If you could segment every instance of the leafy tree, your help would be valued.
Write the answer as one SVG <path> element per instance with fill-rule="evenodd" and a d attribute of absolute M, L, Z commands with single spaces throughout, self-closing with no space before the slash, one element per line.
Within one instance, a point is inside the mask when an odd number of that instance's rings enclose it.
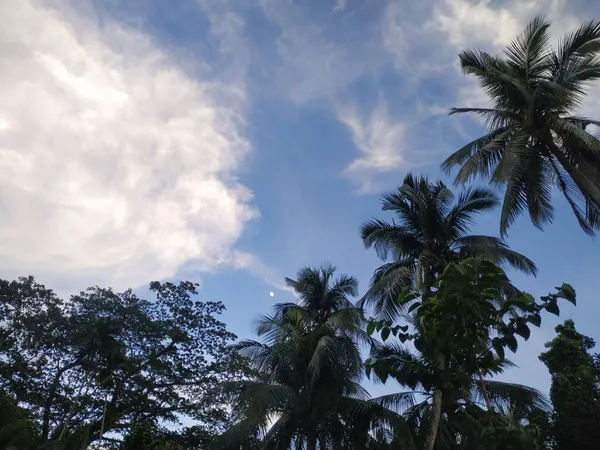
<path fill-rule="evenodd" d="M 385 411 L 377 403 L 366 401 L 368 394 L 360 384 L 363 367 L 356 336 L 361 334 L 362 312 L 349 301 L 348 297 L 357 295 L 357 280 L 344 274 L 334 279 L 334 267 L 325 266 L 318 269 L 309 268 L 299 271 L 297 280 L 286 279 L 287 284 L 295 290 L 298 302 L 275 305 L 275 314 L 260 318 L 256 333 L 264 339 L 264 343 L 253 341 L 242 341 L 236 347 L 245 356 L 249 358 L 255 373 L 249 380 L 228 383 L 225 387 L 232 397 L 238 422 L 220 441 L 223 448 L 243 448 L 248 439 L 261 438 L 266 449 L 304 448 L 311 450 L 318 448 L 342 449 L 365 448 L 373 422 Z M 390 412 L 391 421 L 395 415 Z"/>
<path fill-rule="evenodd" d="M 17 405 L 13 398 L 0 393 L 0 449 L 18 448 L 30 448 L 39 434 L 39 428 L 35 422 L 30 418 L 28 412 Z"/>
<path fill-rule="evenodd" d="M 551 201 L 553 186 L 557 187 L 569 204 L 582 229 L 590 235 L 600 227 L 600 140 L 586 129 L 591 125 L 599 126 L 600 122 L 575 115 L 590 83 L 600 77 L 600 22 L 591 20 L 565 36 L 556 49 L 550 49 L 549 21 L 537 16 L 515 40 L 504 50 L 504 56 L 494 56 L 480 51 L 464 50 L 459 56 L 463 73 L 476 76 L 492 102 L 492 108 L 453 108 L 450 113 L 473 113 L 483 117 L 488 127 L 487 134 L 469 143 L 450 156 L 442 165 L 448 171 L 459 165 L 456 183 L 465 183 L 477 176 L 488 177 L 490 182 L 505 189 L 500 225 L 501 233 L 505 234 L 509 227 L 524 210 L 528 210 L 532 223 L 539 228 L 552 221 L 554 211 Z"/>
<path fill-rule="evenodd" d="M 595 364 L 593 356 L 589 353 L 595 346 L 594 340 L 577 332 L 573 320 L 568 320 L 556 327 L 557 336 L 551 341 L 546 344 L 547 351 L 540 355 L 540 360 L 547 366 L 552 377 L 550 395 L 553 406 L 549 428 L 550 437 L 554 449 L 559 450 L 575 449 L 582 450 L 588 450 L 597 449 L 600 441 L 600 372 Z"/>
<path fill-rule="evenodd" d="M 226 420 L 226 414 L 214 394 L 216 387 L 222 382 L 239 376 L 244 364 L 226 347 L 235 336 L 227 331 L 225 325 L 214 317 L 224 309 L 221 303 L 193 301 L 197 285 L 191 282 L 173 283 L 151 283 L 149 290 L 157 296 L 154 301 L 140 299 L 131 290 L 118 294 L 109 289 L 93 287 L 64 301 L 30 277 L 12 281 L 0 280 L 0 389 L 30 416 L 40 430 L 36 439 L 39 445 L 73 435 L 86 435 L 89 441 L 96 441 L 109 431 L 120 433 L 129 429 L 133 423 L 149 421 L 177 421 L 182 414 L 197 420 L 216 433 Z"/>
<path fill-rule="evenodd" d="M 183 428 L 175 431 L 167 429 L 149 421 L 134 423 L 121 443 L 116 447 L 120 450 L 206 450 L 210 448 L 215 436 L 204 428 L 196 426 Z"/>
<path fill-rule="evenodd" d="M 542 310 L 558 314 L 558 300 L 562 298 L 575 303 L 575 291 L 568 285 L 563 285 L 556 293 L 541 298 L 541 302 L 536 302 L 531 295 L 524 293 L 506 296 L 504 288 L 508 280 L 504 272 L 489 261 L 469 258 L 459 264 L 451 262 L 433 285 L 431 295 L 424 301 L 418 290 L 405 289 L 398 300 L 401 307 L 408 307 L 409 321 L 407 325 L 399 325 L 389 321 L 372 321 L 367 328 L 370 333 L 379 330 L 384 341 L 393 335 L 402 342 L 413 341 L 419 355 L 415 356 L 397 346 L 374 347 L 372 358 L 367 365 L 367 370 L 372 369 L 380 379 L 394 378 L 400 383 L 433 399 L 430 407 L 427 401 L 409 409 L 410 420 L 419 431 L 419 440 L 425 448 L 433 448 L 434 443 L 452 436 L 449 442 L 461 442 L 464 448 L 480 448 L 479 438 L 482 427 L 481 418 L 490 419 L 484 412 L 493 412 L 502 407 L 509 408 L 521 418 L 546 405 L 541 395 L 534 390 L 522 386 L 485 379 L 501 372 L 506 365 L 505 350 L 517 351 L 517 337 L 528 338 L 530 334 L 529 325 L 540 326 Z M 440 367 L 432 355 L 443 355 L 444 365 Z M 433 444 L 430 436 L 431 424 L 437 421 Z M 443 426 L 438 429 L 440 420 Z"/>
<path fill-rule="evenodd" d="M 391 255 L 392 261 L 384 264 L 377 269 L 372 277 L 370 289 L 361 301 L 361 306 L 372 306 L 377 317 L 381 319 L 394 320 L 403 311 L 402 304 L 396 301 L 403 288 L 415 286 L 426 302 L 437 276 L 442 273 L 449 263 L 461 261 L 469 257 L 483 257 L 492 262 L 528 273 L 535 274 L 536 268 L 533 262 L 519 253 L 512 251 L 503 240 L 490 236 L 468 234 L 476 214 L 494 209 L 498 204 L 498 200 L 490 190 L 482 188 L 462 190 L 457 197 L 441 181 L 431 182 L 425 177 L 415 177 L 409 173 L 397 191 L 382 197 L 382 210 L 396 213 L 398 222 L 373 219 L 365 223 L 360 230 L 365 247 L 374 247 L 379 257 L 385 261 Z M 428 355 L 441 371 L 446 364 L 443 354 L 435 349 Z M 441 391 L 437 391 L 432 399 L 435 412 L 432 417 L 440 418 L 442 404 Z M 437 420 L 431 420 L 426 449 L 433 448 L 437 427 Z M 504 289 L 514 291 L 509 282 Z"/>

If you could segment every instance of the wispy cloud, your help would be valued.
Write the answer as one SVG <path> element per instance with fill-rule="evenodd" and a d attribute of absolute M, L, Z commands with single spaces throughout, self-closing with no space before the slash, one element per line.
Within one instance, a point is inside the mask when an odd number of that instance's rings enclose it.
<path fill-rule="evenodd" d="M 534 15 L 543 15 L 552 21 L 551 31 L 554 44 L 566 33 L 581 24 L 581 19 L 576 16 L 572 9 L 567 9 L 568 2 L 561 0 L 511 0 L 504 2 L 493 2 L 481 0 L 442 0 L 434 7 L 430 18 L 425 27 L 440 38 L 446 48 L 456 51 L 467 49 L 480 49 L 493 53 L 498 53 L 518 35 Z M 462 106 L 487 106 L 487 97 L 477 84 L 473 77 L 461 77 L 456 87 L 456 101 Z M 454 64 L 457 72 L 458 65 Z"/>
<path fill-rule="evenodd" d="M 345 170 L 345 175 L 358 182 L 360 192 L 365 193 L 376 191 L 378 187 L 374 179 L 378 174 L 397 170 L 403 167 L 405 160 L 403 153 L 404 146 L 405 126 L 402 122 L 393 120 L 389 117 L 387 105 L 382 98 L 367 118 L 359 113 L 355 106 L 339 110 L 337 114 L 338 120 L 348 128 L 352 135 L 354 144 L 360 154 Z"/>
<path fill-rule="evenodd" d="M 340 13 L 344 11 L 346 9 L 347 5 L 347 0 L 337 0 L 337 2 L 332 10 L 332 13 Z"/>
<path fill-rule="evenodd" d="M 280 290 L 292 293 L 295 291 L 283 282 L 284 278 L 276 269 L 260 261 L 256 256 L 246 252 L 236 251 L 232 253 L 229 265 L 234 268 L 243 270 L 260 279 L 266 284 Z"/>
<path fill-rule="evenodd" d="M 258 215 L 251 205 L 252 193 L 235 179 L 236 172 L 250 148 L 242 133 L 245 96 L 243 83 L 224 83 L 208 77 L 193 80 L 147 36 L 109 21 L 98 22 L 64 5 L 60 11 L 44 8 L 40 2 L 26 0 L 0 3 L 3 26 L 0 32 L 0 202 L 3 218 L 0 224 L 0 269 L 4 277 L 31 272 L 45 278 L 77 281 L 79 287 L 84 283 L 107 283 L 119 288 L 140 285 L 149 280 L 173 276 L 182 265 L 192 260 L 209 269 L 227 259 L 246 222 Z"/>
<path fill-rule="evenodd" d="M 329 102 L 338 95 L 344 93 L 349 86 L 364 76 L 373 73 L 387 61 L 384 49 L 379 45 L 377 30 L 363 28 L 363 33 L 356 33 L 358 16 L 352 15 L 345 16 L 341 14 L 319 15 L 312 13 L 309 2 L 290 2 L 286 0 L 262 0 L 264 16 L 279 28 L 280 32 L 276 39 L 278 53 L 280 60 L 274 64 L 274 74 L 275 88 L 295 103 L 302 104 L 313 101 L 324 101 Z M 333 13 L 342 13 L 346 7 L 346 1 L 331 2 Z"/>

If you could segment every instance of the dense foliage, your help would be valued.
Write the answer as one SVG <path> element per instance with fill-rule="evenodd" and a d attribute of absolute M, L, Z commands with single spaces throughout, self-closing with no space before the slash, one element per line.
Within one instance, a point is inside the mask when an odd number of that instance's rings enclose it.
<path fill-rule="evenodd" d="M 573 320 L 568 320 L 556 327 L 557 337 L 545 345 L 549 349 L 540 355 L 540 359 L 547 366 L 552 378 L 550 396 L 554 409 L 550 416 L 550 422 L 547 429 L 550 442 L 555 450 L 564 450 L 574 448 L 582 450 L 590 450 L 598 448 L 600 440 L 600 367 L 598 363 L 598 355 L 593 355 L 589 353 L 595 346 L 594 340 L 577 332 Z"/>
<path fill-rule="evenodd" d="M 222 438 L 223 444 L 234 442 L 239 446 L 248 437 L 264 436 L 265 448 L 281 450 L 305 446 L 307 450 L 319 448 L 344 449 L 367 449 L 368 432 L 377 423 L 383 424 L 400 418 L 375 402 L 367 400 L 368 394 L 359 383 L 363 372 L 363 365 L 357 342 L 366 335 L 362 329 L 362 311 L 351 303 L 347 297 L 358 295 L 357 280 L 344 274 L 334 279 L 334 267 L 325 266 L 318 269 L 308 268 L 299 271 L 297 280 L 287 279 L 288 285 L 294 289 L 299 303 L 276 304 L 274 315 L 261 317 L 256 332 L 265 342 L 243 341 L 236 347 L 250 359 L 255 375 L 251 380 L 228 383 L 225 389 L 231 394 L 235 410 L 240 412 L 238 425 Z"/>
<path fill-rule="evenodd" d="M 524 293 L 505 295 L 507 277 L 502 270 L 490 262 L 479 259 L 468 259 L 459 264 L 451 262 L 433 285 L 431 295 L 424 299 L 419 291 L 407 289 L 399 296 L 398 303 L 402 306 L 409 306 L 405 325 L 395 324 L 391 321 L 372 321 L 367 328 L 369 332 L 379 331 L 383 340 L 395 335 L 401 342 L 412 341 L 418 353 L 413 354 L 395 344 L 374 347 L 371 358 L 367 362 L 368 371 L 373 371 L 377 377 L 384 380 L 391 376 L 401 384 L 432 398 L 431 407 L 426 401 L 406 411 L 420 433 L 423 448 L 427 448 L 429 436 L 424 430 L 430 429 L 432 422 L 436 421 L 437 449 L 443 443 L 448 448 L 458 441 L 463 449 L 479 449 L 482 445 L 482 431 L 487 424 L 496 425 L 498 417 L 492 413 L 505 408 L 522 420 L 537 410 L 542 410 L 548 406 L 540 393 L 524 386 L 494 381 L 486 377 L 501 373 L 508 363 L 505 357 L 505 349 L 517 351 L 517 336 L 528 340 L 530 333 L 529 325 L 540 326 L 542 310 L 557 313 L 557 299 L 562 298 L 575 302 L 574 290 L 565 284 L 555 293 L 541 298 L 541 302 L 536 302 L 531 295 Z"/>
<path fill-rule="evenodd" d="M 177 421 L 182 415 L 201 421 L 207 429 L 217 432 L 226 422 L 224 412 L 218 406 L 214 393 L 218 384 L 238 375 L 237 358 L 226 346 L 236 337 L 215 316 L 221 313 L 223 305 L 216 303 L 202 303 L 192 299 L 197 287 L 194 283 L 151 283 L 150 290 L 157 298 L 152 301 L 141 299 L 131 291 L 116 293 L 111 290 L 94 287 L 65 301 L 30 277 L 10 282 L 0 279 L 0 388 L 5 396 L 4 401 L 13 403 L 29 418 L 34 432 L 30 437 L 38 446 L 74 435 L 82 435 L 84 441 L 96 441 L 108 432 L 130 431 L 132 424 L 140 422 Z"/>

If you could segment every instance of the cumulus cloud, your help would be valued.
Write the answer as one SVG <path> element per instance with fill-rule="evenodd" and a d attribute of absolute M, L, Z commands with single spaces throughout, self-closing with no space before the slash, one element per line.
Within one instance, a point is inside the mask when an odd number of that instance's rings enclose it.
<path fill-rule="evenodd" d="M 551 31 L 554 45 L 564 35 L 581 24 L 584 19 L 588 21 L 589 17 L 578 17 L 571 4 L 565 0 L 510 0 L 502 2 L 492 2 L 488 0 L 442 0 L 433 8 L 430 20 L 426 23 L 425 28 L 440 35 L 443 43 L 458 51 L 468 48 L 479 48 L 493 54 L 499 52 L 513 40 L 524 28 L 530 19 L 537 15 L 543 15 L 552 22 Z M 461 77 L 457 92 L 457 102 L 462 106 L 476 106 L 485 107 L 488 102 L 486 94 L 481 90 L 473 77 Z M 589 99 L 584 110 L 588 110 L 593 102 Z M 589 95 L 593 99 L 597 95 Z"/>
<path fill-rule="evenodd" d="M 220 83 L 207 77 L 192 78 L 164 51 L 143 34 L 106 20 L 102 24 L 71 8 L 51 9 L 36 1 L 22 0 L 15 2 L 0 2 L 0 15 L 4 20 L 0 33 L 0 245 L 0 276 L 34 273 L 45 279 L 110 284 L 116 287 L 137 286 L 150 280 L 173 276 L 181 266 L 192 261 L 199 268 L 208 270 L 231 259 L 232 248 L 247 222 L 258 215 L 251 205 L 252 193 L 236 180 L 236 171 L 250 148 L 242 133 L 245 95 L 242 83 Z M 237 26 L 234 16 L 227 30 Z"/>
<path fill-rule="evenodd" d="M 443 0 L 434 7 L 431 20 L 426 26 L 443 33 L 451 45 L 460 49 L 483 45 L 490 50 L 498 50 L 510 43 L 515 36 L 520 33 L 528 21 L 535 15 L 543 15 L 553 21 L 553 32 L 561 34 L 578 25 L 581 21 L 566 8 L 568 2 L 564 0 L 511 0 L 503 2 L 492 2 L 488 0 Z"/>
<path fill-rule="evenodd" d="M 385 101 L 380 100 L 369 116 L 365 117 L 358 112 L 355 107 L 339 109 L 337 116 L 338 120 L 346 126 L 351 133 L 354 145 L 359 150 L 359 155 L 345 170 L 346 175 L 360 184 L 360 191 L 364 193 L 372 192 L 378 188 L 373 179 L 378 173 L 395 171 L 403 166 L 405 162 L 403 152 L 403 140 L 405 133 L 405 125 L 401 122 L 390 119 Z"/>

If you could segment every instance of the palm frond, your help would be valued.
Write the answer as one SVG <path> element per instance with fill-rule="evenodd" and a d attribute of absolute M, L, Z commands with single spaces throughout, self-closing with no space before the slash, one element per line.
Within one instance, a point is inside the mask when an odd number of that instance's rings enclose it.
<path fill-rule="evenodd" d="M 374 315 L 379 318 L 387 320 L 394 320 L 404 312 L 404 306 L 397 301 L 403 288 L 413 285 L 415 276 L 414 261 L 407 259 L 384 264 L 376 269 L 371 281 L 371 286 L 359 301 L 357 305 L 361 308 L 372 307 Z"/>
<path fill-rule="evenodd" d="M 448 157 L 441 165 L 443 171 L 447 174 L 449 174 L 454 166 L 462 165 L 471 158 L 472 155 L 478 152 L 481 148 L 495 140 L 497 141 L 504 142 L 512 131 L 510 126 L 500 128 L 496 129 L 481 137 L 470 142 Z M 455 108 L 451 114 L 465 112 L 469 112 L 468 109 L 463 109 Z"/>
<path fill-rule="evenodd" d="M 415 392 L 401 392 L 383 395 L 375 398 L 371 399 L 371 402 L 375 403 L 387 409 L 390 409 L 400 414 L 404 414 L 404 412 L 413 407 L 416 403 Z"/>
<path fill-rule="evenodd" d="M 511 410 L 516 410 L 522 412 L 529 412 L 535 409 L 549 410 L 551 406 L 545 396 L 537 390 L 523 385 L 491 380 L 483 380 L 483 382 L 476 380 L 473 394 L 473 400 L 480 403 L 483 402 L 483 387 L 496 407 L 505 407 Z"/>
<path fill-rule="evenodd" d="M 458 172 L 455 178 L 455 184 L 464 184 L 478 177 L 489 177 L 493 172 L 495 167 L 502 161 L 507 143 L 510 141 L 515 132 L 514 128 L 510 128 L 498 134 L 491 140 L 483 145 L 469 156 L 464 162 Z"/>
<path fill-rule="evenodd" d="M 462 237 L 457 241 L 465 257 L 483 257 L 503 268 L 509 268 L 518 270 L 526 274 L 536 275 L 537 271 L 537 267 L 533 261 L 521 254 L 510 249 L 502 239 L 494 237 L 481 235 L 471 235 Z"/>
<path fill-rule="evenodd" d="M 448 213 L 445 218 L 444 222 L 448 225 L 450 238 L 456 238 L 462 236 L 469 230 L 474 220 L 474 214 L 486 211 L 490 211 L 498 206 L 499 201 L 495 194 L 490 190 L 485 188 L 470 188 L 461 191 L 454 207 Z"/>
<path fill-rule="evenodd" d="M 520 69 L 524 70 L 524 75 L 527 80 L 540 76 L 546 69 L 546 57 L 548 50 L 548 45 L 550 38 L 548 31 L 550 24 L 545 18 L 538 16 L 531 21 L 520 35 L 515 38 L 512 42 L 505 50 L 508 60 Z"/>
<path fill-rule="evenodd" d="M 418 240 L 407 227 L 397 225 L 393 222 L 377 219 L 373 219 L 364 223 L 361 227 L 361 237 L 366 248 L 374 247 L 377 254 L 382 260 L 386 259 L 390 252 L 395 252 L 399 248 L 408 253 L 418 245 Z"/>

